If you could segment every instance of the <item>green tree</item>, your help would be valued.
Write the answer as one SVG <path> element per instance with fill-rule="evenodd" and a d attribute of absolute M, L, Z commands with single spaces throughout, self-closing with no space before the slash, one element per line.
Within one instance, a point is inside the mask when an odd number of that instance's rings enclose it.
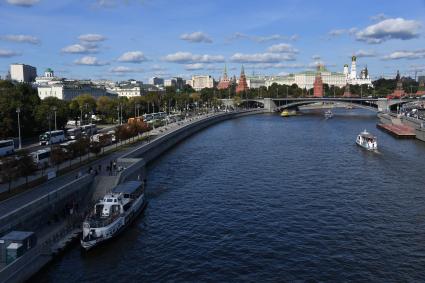
<path fill-rule="evenodd" d="M 6 81 L 0 81 L 0 138 L 14 137 L 18 137 L 18 128 L 17 113 L 16 111 L 19 106 L 20 110 L 21 133 L 23 137 L 33 136 L 33 135 L 38 133 L 39 127 L 34 121 L 34 109 L 40 102 L 36 89 L 32 88 L 30 85 L 24 84 L 17 84 L 15 85 Z"/>
<path fill-rule="evenodd" d="M 25 177 L 26 182 L 26 186 L 28 186 L 28 177 L 37 171 L 37 166 L 29 152 L 25 150 L 19 150 L 16 157 L 17 163 L 17 169 L 21 177 Z"/>
<path fill-rule="evenodd" d="M 40 130 L 49 130 L 49 118 L 50 120 L 50 129 L 54 130 L 54 116 L 56 111 L 56 119 L 57 129 L 64 129 L 68 120 L 69 116 L 69 110 L 68 103 L 55 97 L 48 97 L 42 100 L 40 104 L 35 107 L 35 120 L 39 126 Z"/>
<path fill-rule="evenodd" d="M 8 184 L 8 192 L 10 192 L 11 188 L 11 183 L 16 179 L 19 177 L 19 171 L 17 166 L 18 164 L 17 159 L 13 156 L 7 156 L 9 157 L 4 157 L 0 159 L 0 178 L 3 182 L 7 182 Z"/>

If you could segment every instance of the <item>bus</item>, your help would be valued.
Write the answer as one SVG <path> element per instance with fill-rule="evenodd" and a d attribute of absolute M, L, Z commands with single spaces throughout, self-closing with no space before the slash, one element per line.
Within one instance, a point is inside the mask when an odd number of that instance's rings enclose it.
<path fill-rule="evenodd" d="M 97 126 L 94 124 L 87 124 L 89 125 L 85 125 L 81 126 L 82 134 L 88 136 L 89 136 L 93 135 L 97 133 Z"/>
<path fill-rule="evenodd" d="M 0 140 L 0 157 L 12 154 L 14 153 L 14 141 L 12 140 Z"/>
<path fill-rule="evenodd" d="M 147 122 L 153 120 L 153 114 L 145 114 L 141 117 L 143 117 L 143 120 Z"/>
<path fill-rule="evenodd" d="M 56 143 L 60 143 L 64 141 L 65 141 L 65 135 L 63 130 L 55 130 L 57 131 L 51 131 L 45 132 L 45 133 L 40 135 L 39 140 L 39 144 L 42 145 L 48 145 Z"/>
<path fill-rule="evenodd" d="M 153 113 L 152 116 L 153 114 L 153 119 L 156 120 L 161 120 L 166 118 L 167 116 L 168 115 L 164 112 L 159 112 L 157 113 Z"/>
<path fill-rule="evenodd" d="M 33 159 L 37 166 L 37 167 L 41 167 L 45 164 L 49 164 L 49 161 L 51 153 L 50 147 L 45 149 L 38 150 L 36 151 L 31 153 L 31 155 Z"/>
<path fill-rule="evenodd" d="M 80 138 L 82 134 L 82 129 L 79 127 L 75 127 L 77 128 L 72 128 L 67 130 L 66 133 L 68 139 L 71 140 L 75 140 Z"/>
<path fill-rule="evenodd" d="M 68 141 L 64 143 L 62 143 L 59 145 L 63 152 L 66 153 L 70 152 L 71 150 L 72 144 L 73 144 L 78 141 L 74 140 L 71 140 L 69 141 Z"/>

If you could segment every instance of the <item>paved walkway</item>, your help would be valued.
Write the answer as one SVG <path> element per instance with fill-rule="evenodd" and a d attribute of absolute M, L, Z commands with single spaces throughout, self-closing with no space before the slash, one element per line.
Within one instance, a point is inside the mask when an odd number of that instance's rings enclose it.
<path fill-rule="evenodd" d="M 110 165 L 111 161 L 116 160 L 123 155 L 147 143 L 145 142 L 139 142 L 132 145 L 128 145 L 125 149 L 113 152 L 97 160 L 95 160 L 72 171 L 61 176 L 52 179 L 34 188 L 5 200 L 0 203 L 0 215 L 4 215 L 12 210 L 22 206 L 29 202 L 42 196 L 50 192 L 51 191 L 67 184 L 71 181 L 75 179 L 80 175 L 88 174 L 89 167 L 98 168 L 100 164 L 102 169 L 99 173 L 107 175 L 106 167 Z M 215 114 L 206 114 L 208 115 L 199 116 L 175 123 L 153 130 L 151 134 L 155 134 L 154 140 L 168 133 L 176 130 L 203 118 L 211 116 Z M 113 144 L 111 148 L 116 147 Z"/>

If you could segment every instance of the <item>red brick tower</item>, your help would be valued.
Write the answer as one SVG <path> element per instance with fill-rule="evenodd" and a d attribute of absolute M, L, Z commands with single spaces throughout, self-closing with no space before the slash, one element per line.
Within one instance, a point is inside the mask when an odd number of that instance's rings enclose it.
<path fill-rule="evenodd" d="M 236 93 L 238 93 L 243 92 L 248 90 L 248 87 L 245 74 L 243 65 L 242 65 L 240 78 L 236 89 Z"/>
<path fill-rule="evenodd" d="M 344 92 L 343 97 L 351 97 L 352 95 L 350 91 L 350 87 L 348 83 L 347 83 L 344 89 Z"/>
<path fill-rule="evenodd" d="M 227 73 L 227 69 L 226 64 L 224 68 L 223 76 L 220 80 L 219 85 L 218 83 L 217 89 L 221 90 L 229 88 L 230 84 L 230 79 L 228 77 Z"/>
<path fill-rule="evenodd" d="M 400 98 L 406 95 L 405 94 L 405 93 L 402 86 L 402 82 L 400 76 L 399 71 L 397 71 L 396 79 L 397 81 L 396 89 L 394 90 L 393 95 L 394 98 Z"/>
<path fill-rule="evenodd" d="M 323 97 L 323 82 L 321 76 L 320 69 L 318 69 L 315 79 L 314 84 L 314 97 Z"/>

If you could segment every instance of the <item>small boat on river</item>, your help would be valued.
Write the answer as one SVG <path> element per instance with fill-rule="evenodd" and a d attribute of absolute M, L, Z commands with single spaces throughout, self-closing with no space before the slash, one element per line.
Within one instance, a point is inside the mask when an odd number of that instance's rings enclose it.
<path fill-rule="evenodd" d="M 129 181 L 118 185 L 114 189 L 95 204 L 94 209 L 90 215 L 86 217 L 85 221 L 83 223 L 83 232 L 81 240 L 81 245 L 84 249 L 88 250 L 116 236 L 126 228 L 140 213 L 146 207 L 146 201 L 144 191 L 144 183 L 140 181 Z"/>
<path fill-rule="evenodd" d="M 281 117 L 285 117 L 296 116 L 297 114 L 295 110 L 287 111 L 289 110 L 283 110 L 281 113 Z"/>
<path fill-rule="evenodd" d="M 324 114 L 325 118 L 328 119 L 332 118 L 333 116 L 333 114 L 331 110 L 327 110 Z"/>
<path fill-rule="evenodd" d="M 362 132 L 357 136 L 356 143 L 360 146 L 370 151 L 377 150 L 377 138 L 365 130 Z"/>

